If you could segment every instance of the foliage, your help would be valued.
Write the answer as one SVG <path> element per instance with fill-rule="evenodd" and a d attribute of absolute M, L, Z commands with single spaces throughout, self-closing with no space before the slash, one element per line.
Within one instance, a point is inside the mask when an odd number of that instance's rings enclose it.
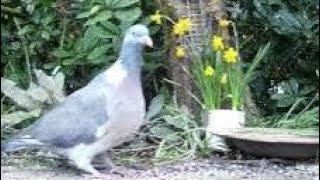
<path fill-rule="evenodd" d="M 256 127 L 275 128 L 296 129 L 311 129 L 319 131 L 319 107 L 315 107 L 315 108 L 302 112 L 297 115 L 285 116 L 287 117 L 281 116 L 273 116 L 253 120 L 249 121 L 247 125 L 251 127 Z"/>
<path fill-rule="evenodd" d="M 311 98 L 309 98 L 313 93 L 316 90 L 315 87 L 300 87 L 301 85 L 296 79 L 292 78 L 287 81 L 280 82 L 276 89 L 277 93 L 272 94 L 271 99 L 275 101 L 275 107 L 278 108 L 286 108 L 284 109 L 291 108 L 297 101 L 303 101 L 300 103 L 304 106 L 306 106 Z"/>
<path fill-rule="evenodd" d="M 300 0 L 296 1 L 282 0 L 277 1 L 261 0 L 246 1 L 230 0 L 228 6 L 231 17 L 237 22 L 242 52 L 244 59 L 254 56 L 253 52 L 262 44 L 271 41 L 272 45 L 270 54 L 260 67 L 258 76 L 250 86 L 255 95 L 258 106 L 265 115 L 274 115 L 280 112 L 288 111 L 296 98 L 289 98 L 290 102 L 280 105 L 281 107 L 276 107 L 277 103 L 282 103 L 279 99 L 277 91 L 269 91 L 269 89 L 273 89 L 284 82 L 294 79 L 299 85 L 299 89 L 311 89 L 308 93 L 299 90 L 294 96 L 299 97 L 304 97 L 310 99 L 319 91 L 318 79 L 315 75 L 319 67 L 319 0 Z"/>
<path fill-rule="evenodd" d="M 209 156 L 212 150 L 208 148 L 204 135 L 203 122 L 199 122 L 190 114 L 186 112 L 175 103 L 176 100 L 172 101 L 172 97 L 167 89 L 162 89 L 160 94 L 154 97 L 151 102 L 147 112 L 147 121 L 140 134 L 136 137 L 134 141 L 117 149 L 112 150 L 114 153 L 119 155 L 117 160 L 125 164 L 136 164 L 137 162 L 162 163 L 179 160 L 183 160 Z"/>
<path fill-rule="evenodd" d="M 29 121 L 30 116 L 24 107 L 32 104 L 41 109 L 46 109 L 54 100 L 49 97 L 56 97 L 71 93 L 87 84 L 94 76 L 116 60 L 119 52 L 122 37 L 126 29 L 134 23 L 143 23 L 149 25 L 149 20 L 145 18 L 156 8 L 154 3 L 148 0 L 106 0 L 82 1 L 48 0 L 44 1 L 36 0 L 23 0 L 21 1 L 1 1 L 1 67 L 1 76 L 5 78 L 8 86 L 6 91 L 1 85 L 3 99 L 2 104 L 11 111 L 4 110 L 5 118 L 19 116 L 19 120 L 12 120 L 10 127 L 21 124 L 29 125 L 34 121 Z M 162 86 L 161 79 L 166 73 L 166 68 L 163 64 L 165 50 L 162 46 L 161 38 L 157 38 L 161 33 L 157 27 L 150 26 L 151 32 L 155 39 L 155 44 L 159 47 L 148 53 L 145 58 L 146 62 L 143 71 L 144 88 L 148 103 Z M 45 71 L 41 73 L 56 73 L 60 71 L 58 78 L 63 74 L 63 83 L 55 84 L 51 81 L 38 85 L 39 75 L 31 69 L 40 69 Z M 52 92 L 60 93 L 59 96 L 52 96 Z M 54 87 L 45 87 L 46 84 Z M 25 113 L 22 119 L 21 112 Z M 45 92 L 42 89 L 51 90 Z M 37 96 L 37 92 L 43 95 Z"/>
<path fill-rule="evenodd" d="M 66 87 L 68 93 L 83 86 L 105 67 L 116 60 L 119 50 L 122 36 L 127 28 L 131 25 L 138 22 L 148 24 L 148 20 L 144 18 L 150 10 L 156 9 L 153 2 L 142 0 L 120 0 L 114 1 L 110 0 L 78 1 L 50 0 L 46 1 L 32 0 L 23 0 L 18 3 L 9 1 L 1 2 L 3 6 L 13 9 L 19 10 L 19 14 L 3 10 L 1 11 L 2 25 L 1 33 L 2 43 L 1 53 L 2 57 L 2 62 L 1 75 L 18 83 L 19 86 L 27 87 L 32 79 L 31 68 L 44 69 L 50 71 L 59 66 L 66 77 Z M 146 81 L 154 81 L 154 74 L 158 73 L 160 68 L 164 69 L 161 62 L 164 51 L 158 50 L 152 53 L 149 53 L 146 57 L 145 73 L 148 75 Z M 151 27 L 152 34 L 156 36 L 160 29 Z M 154 91 L 154 87 L 147 87 Z M 156 43 L 161 47 L 161 43 Z"/>
<path fill-rule="evenodd" d="M 17 83 L 5 78 L 1 78 L 1 91 L 6 98 L 10 98 L 10 101 L 14 103 L 14 106 L 8 105 L 13 107 L 8 109 L 4 108 L 1 108 L 1 133 L 3 138 L 12 133 L 15 127 L 24 127 L 30 125 L 35 119 L 40 117 L 44 113 L 58 103 L 63 101 L 65 99 L 64 86 L 65 81 L 65 76 L 60 72 L 55 71 L 50 75 L 45 74 L 42 70 L 34 70 L 36 80 L 30 83 L 30 85 L 27 90 L 22 89 L 17 86 Z M 2 101 L 1 107 L 6 106 Z"/>
<path fill-rule="evenodd" d="M 151 22 L 148 16 L 155 12 L 157 7 L 153 0 L 94 0 L 90 1 L 42 0 L 3 0 L 1 11 L 1 76 L 17 84 L 12 84 L 19 92 L 28 93 L 36 76 L 31 69 L 44 69 L 47 73 L 59 69 L 66 75 L 65 89 L 68 93 L 83 86 L 94 76 L 116 59 L 120 47 L 122 36 L 127 27 L 138 22 L 147 24 Z M 235 69 L 240 71 L 228 71 L 227 82 L 237 85 L 238 79 L 233 83 L 233 78 L 239 78 L 238 73 L 243 69 L 251 71 L 249 64 L 259 50 L 258 48 L 270 41 L 272 45 L 267 58 L 263 59 L 260 65 L 255 64 L 250 67 L 258 67 L 257 75 L 251 84 L 251 88 L 255 94 L 258 105 L 265 115 L 273 115 L 252 121 L 249 126 L 289 128 L 317 128 L 319 124 L 319 99 L 315 94 L 319 92 L 318 78 L 314 74 L 320 68 L 318 59 L 319 53 L 319 0 L 300 0 L 296 1 L 282 0 L 255 0 L 251 1 L 229 0 L 231 18 L 237 23 L 241 45 L 237 51 L 244 61 L 241 68 Z M 142 149 L 152 147 L 156 159 L 171 159 L 192 158 L 199 155 L 207 155 L 211 152 L 207 147 L 203 128 L 204 124 L 175 104 L 169 103 L 166 97 L 160 95 L 152 100 L 148 109 L 147 118 L 148 122 L 144 128 L 144 134 L 138 137 L 139 142 L 130 144 L 130 147 Z M 158 48 L 153 52 L 147 52 L 143 78 L 147 101 L 162 88 L 161 80 L 165 73 L 163 39 L 159 26 L 150 25 L 151 30 Z M 39 116 L 41 112 L 33 108 L 28 111 L 23 111 L 4 97 L 1 102 L 2 135 L 6 135 L 8 128 L 18 125 L 30 124 L 29 120 Z M 170 18 L 164 17 L 175 24 L 173 34 L 180 35 L 186 34 L 191 27 L 188 19 L 174 23 Z M 208 75 L 216 73 L 216 84 L 220 82 L 224 72 L 214 66 Z M 208 64 L 202 64 L 198 75 L 202 80 Z M 176 54 L 179 58 L 183 58 L 187 52 L 179 47 Z M 210 44 L 211 59 L 205 56 L 199 58 L 213 62 L 212 49 Z M 158 11 L 155 21 L 159 23 L 163 17 Z M 237 102 L 243 93 L 238 93 L 235 97 Z M 233 94 L 238 90 L 223 95 Z M 211 99 L 203 96 L 203 100 Z"/>
<path fill-rule="evenodd" d="M 211 152 L 208 147 L 206 141 L 203 137 L 203 131 L 201 123 L 195 120 L 193 116 L 185 112 L 180 108 L 177 107 L 177 105 L 166 103 L 160 95 L 154 99 L 152 104 L 149 109 L 149 112 L 154 112 L 155 109 L 158 113 L 149 119 L 148 126 L 149 135 L 159 140 L 158 143 L 158 147 L 156 150 L 154 158 L 157 160 L 167 160 L 188 159 L 207 155 Z M 160 112 L 159 110 L 161 106 L 162 107 Z"/>
<path fill-rule="evenodd" d="M 24 109 L 29 111 L 46 108 L 45 106 L 51 105 L 52 106 L 58 103 L 63 101 L 65 97 L 64 88 L 64 82 L 65 77 L 62 73 L 52 74 L 52 76 L 46 75 L 43 71 L 39 70 L 34 70 L 36 76 L 37 82 L 31 82 L 29 88 L 26 90 L 19 88 L 16 83 L 8 79 L 1 78 L 1 91 L 5 96 L 9 98 L 18 106 Z"/>
<path fill-rule="evenodd" d="M 301 98 L 296 101 L 295 102 L 287 113 L 279 115 L 275 115 L 268 117 L 257 119 L 252 120 L 248 122 L 247 126 L 259 127 L 276 128 L 299 129 L 314 129 L 319 131 L 319 106 L 315 105 L 318 100 L 319 102 L 319 95 L 317 94 L 314 98 L 305 105 L 305 98 Z M 303 109 L 300 108 L 303 107 Z"/>

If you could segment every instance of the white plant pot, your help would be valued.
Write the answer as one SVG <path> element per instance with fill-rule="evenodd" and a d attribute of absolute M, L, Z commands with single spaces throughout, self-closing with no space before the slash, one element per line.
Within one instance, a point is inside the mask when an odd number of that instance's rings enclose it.
<path fill-rule="evenodd" d="M 230 130 L 230 129 L 239 128 L 243 127 L 245 123 L 245 112 L 241 111 L 227 110 L 213 110 L 208 112 L 208 120 L 207 133 L 207 137 L 210 148 L 214 149 L 214 151 L 224 152 L 228 152 L 229 150 L 224 138 L 214 135 L 213 134 Z"/>

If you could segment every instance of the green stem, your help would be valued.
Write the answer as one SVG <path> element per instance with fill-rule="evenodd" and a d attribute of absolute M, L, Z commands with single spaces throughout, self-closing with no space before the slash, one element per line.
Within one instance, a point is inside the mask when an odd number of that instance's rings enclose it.
<path fill-rule="evenodd" d="M 61 52 L 64 48 L 64 44 L 66 35 L 67 25 L 67 18 L 65 17 L 63 18 L 62 27 L 62 36 L 61 36 L 59 49 Z M 61 57 L 59 57 L 58 60 L 60 65 L 62 64 L 61 59 Z"/>
<path fill-rule="evenodd" d="M 170 18 L 171 17 L 165 16 L 161 16 L 164 18 L 170 22 L 170 23 L 175 24 L 177 23 Z"/>
<path fill-rule="evenodd" d="M 232 22 L 232 27 L 234 35 L 235 43 L 235 45 L 237 52 L 240 52 L 240 49 L 239 36 L 236 25 L 236 23 Z M 240 62 L 242 62 L 241 55 L 242 54 L 239 54 L 239 58 L 238 56 Z"/>
<path fill-rule="evenodd" d="M 314 103 L 318 98 L 318 94 L 315 95 L 315 96 L 310 102 L 297 116 L 299 117 L 304 113 L 307 111 L 308 111 L 308 110 Z"/>
<path fill-rule="evenodd" d="M 60 48 L 59 46 L 60 50 L 63 50 L 64 46 L 65 39 L 67 26 L 67 21 L 66 17 L 64 17 L 63 22 L 63 26 L 62 35 L 60 41 Z"/>
<path fill-rule="evenodd" d="M 27 69 L 29 79 L 29 83 L 33 82 L 32 81 L 32 75 L 31 68 L 30 57 L 26 41 L 25 37 L 22 34 L 20 37 L 22 41 L 24 51 L 25 55 L 25 58 Z M 17 18 L 15 17 L 14 16 L 13 20 L 19 32 L 20 30 L 21 32 L 21 27 Z"/>

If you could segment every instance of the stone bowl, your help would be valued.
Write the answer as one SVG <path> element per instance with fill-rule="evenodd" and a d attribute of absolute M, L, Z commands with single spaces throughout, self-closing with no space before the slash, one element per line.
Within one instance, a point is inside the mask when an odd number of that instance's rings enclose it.
<path fill-rule="evenodd" d="M 230 143 L 240 150 L 248 154 L 255 155 L 255 156 L 272 157 L 291 159 L 308 159 L 316 157 L 319 155 L 319 131 L 303 130 L 274 129 L 272 128 L 239 128 L 222 132 L 218 132 L 216 135 L 222 136 Z"/>

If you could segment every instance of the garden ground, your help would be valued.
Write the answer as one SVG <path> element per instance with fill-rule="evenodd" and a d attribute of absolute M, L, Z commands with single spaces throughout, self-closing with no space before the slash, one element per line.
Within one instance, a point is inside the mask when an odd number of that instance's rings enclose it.
<path fill-rule="evenodd" d="M 243 179 L 258 180 L 314 180 L 319 179 L 319 167 L 318 163 L 310 162 L 297 162 L 277 160 L 246 160 L 242 161 L 238 160 L 223 160 L 220 158 L 207 160 L 201 160 L 162 165 L 154 167 L 146 165 L 139 165 L 123 168 L 123 172 L 127 175 L 124 177 L 112 174 L 108 174 L 102 179 L 111 180 L 141 180 L 139 179 L 148 180 L 212 180 L 241 180 Z M 94 179 L 85 175 L 81 175 L 72 168 L 40 166 L 19 167 L 15 166 L 1 166 L 1 177 L 5 180 L 13 180 L 17 179 L 24 180 L 38 180 L 42 179 L 51 180 L 79 180 Z"/>

